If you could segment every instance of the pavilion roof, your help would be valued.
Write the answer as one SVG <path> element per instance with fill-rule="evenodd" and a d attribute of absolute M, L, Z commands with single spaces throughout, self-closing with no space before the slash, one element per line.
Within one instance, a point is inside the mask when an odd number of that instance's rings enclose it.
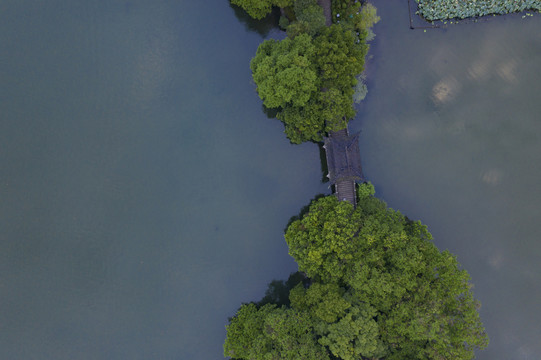
<path fill-rule="evenodd" d="M 361 181 L 363 179 L 359 147 L 358 142 L 360 133 L 350 136 L 349 136 L 346 131 L 331 133 L 329 137 L 324 137 L 324 146 L 326 153 L 327 164 L 329 173 L 328 175 L 331 185 L 333 185 L 339 180 L 344 180 Z"/>

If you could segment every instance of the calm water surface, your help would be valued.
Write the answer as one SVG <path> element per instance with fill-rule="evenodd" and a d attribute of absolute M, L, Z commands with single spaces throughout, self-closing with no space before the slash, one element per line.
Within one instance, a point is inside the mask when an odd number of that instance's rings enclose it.
<path fill-rule="evenodd" d="M 286 278 L 297 266 L 288 256 L 282 233 L 288 219 L 318 193 L 329 193 L 322 181 L 319 154 L 316 145 L 291 146 L 285 138 L 279 121 L 266 119 L 252 83 L 248 64 L 263 36 L 238 19 L 227 1 L 48 1 L 8 0 L 0 2 L 0 337 L 0 359 L 220 359 L 227 320 L 242 302 L 260 299 L 269 280 Z M 429 225 L 438 246 L 455 252 L 475 282 L 475 295 L 483 302 L 482 316 L 492 341 L 488 350 L 479 354 L 479 359 L 535 359 L 539 357 L 541 282 L 539 212 L 541 167 L 540 122 L 541 18 L 523 20 L 519 17 L 425 33 L 408 29 L 407 6 L 396 0 L 375 2 L 384 20 L 377 26 L 369 72 L 369 94 L 352 128 L 363 129 L 361 145 L 366 175 L 389 205 Z"/>
<path fill-rule="evenodd" d="M 408 9 L 404 1 L 374 0 L 383 20 L 376 27 L 377 36 L 371 50 L 374 57 L 369 66 L 369 93 L 353 126 L 362 131 L 360 143 L 365 174 L 376 186 L 376 191 L 394 208 L 428 225 L 438 247 L 452 251 L 472 276 L 475 296 L 482 302 L 481 315 L 491 340 L 488 350 L 476 354 L 479 359 L 541 359 L 541 186 L 541 15 L 525 19 L 515 15 L 475 24 L 455 26 L 435 31 L 409 30 Z"/>
<path fill-rule="evenodd" d="M 262 38 L 239 21 L 227 1 L 27 1 L 0 1 L 0 255 L 0 359 L 221 359 L 227 317 L 233 315 L 242 302 L 262 298 L 268 281 L 284 278 L 297 267 L 288 254 L 282 232 L 288 220 L 316 194 L 329 191 L 321 181 L 319 150 L 315 145 L 291 146 L 284 136 L 281 123 L 266 118 L 252 83 L 248 64 Z"/>

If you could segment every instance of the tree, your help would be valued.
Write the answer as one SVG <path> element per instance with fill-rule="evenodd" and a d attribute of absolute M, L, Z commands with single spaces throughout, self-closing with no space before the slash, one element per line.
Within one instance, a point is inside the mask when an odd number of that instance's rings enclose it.
<path fill-rule="evenodd" d="M 338 25 L 325 28 L 314 38 L 303 32 L 292 38 L 287 38 L 281 41 L 269 40 L 262 43 L 251 63 L 253 78 L 257 86 L 257 90 L 265 106 L 279 109 L 277 116 L 285 125 L 285 132 L 292 143 L 299 143 L 305 141 L 320 141 L 325 132 L 336 131 L 345 128 L 348 120 L 354 116 L 353 99 L 354 87 L 357 81 L 355 76 L 363 70 L 367 46 L 362 42 L 356 42 L 354 34 Z"/>
<path fill-rule="evenodd" d="M 358 188 L 358 208 L 346 202 L 340 202 L 332 195 L 314 201 L 305 215 L 291 224 L 286 231 L 286 240 L 290 248 L 290 254 L 297 260 L 300 269 L 309 275 L 310 279 L 294 276 L 286 283 L 272 283 L 265 299 L 273 299 L 284 304 L 280 307 L 266 302 L 243 305 L 228 327 L 224 353 L 237 359 L 377 359 L 473 359 L 474 349 L 486 347 L 488 340 L 479 318 L 478 303 L 473 297 L 467 272 L 460 269 L 455 257 L 447 251 L 441 252 L 435 247 L 427 230 L 420 222 L 411 221 L 400 213 L 388 208 L 384 202 L 374 197 L 374 187 L 367 183 Z M 288 302 L 280 295 L 286 287 L 290 289 Z"/>
<path fill-rule="evenodd" d="M 282 110 L 277 113 L 277 118 L 283 122 L 285 126 L 285 134 L 292 143 L 299 144 L 306 141 L 322 141 L 322 134 L 325 129 L 325 123 L 320 111 L 321 107 L 319 103 L 313 99 L 310 99 L 304 107 L 297 107 L 291 106 L 282 108 Z"/>
<path fill-rule="evenodd" d="M 232 4 L 239 6 L 245 10 L 250 16 L 256 19 L 262 19 L 271 12 L 273 6 L 284 7 L 292 5 L 292 0 L 231 0 Z"/>
<path fill-rule="evenodd" d="M 354 360 L 361 356 L 373 358 L 385 355 L 386 349 L 381 340 L 378 324 L 375 320 L 377 310 L 356 300 L 357 298 L 335 284 L 326 284 L 314 283 L 307 288 L 301 283 L 290 291 L 291 307 L 279 307 L 269 304 L 259 307 L 252 303 L 242 306 L 227 327 L 227 337 L 224 346 L 224 354 L 233 358 L 254 360 L 267 359 L 299 359 L 322 360 L 335 359 Z"/>
<path fill-rule="evenodd" d="M 356 295 L 334 283 L 323 284 L 316 282 L 306 289 L 300 284 L 290 291 L 291 306 L 296 310 L 308 312 L 313 323 L 314 332 L 318 335 L 318 343 L 325 346 L 336 359 L 353 360 L 362 357 L 371 358 L 382 357 L 388 352 L 382 341 L 376 319 L 377 311 L 368 305 L 359 301 Z"/>
<path fill-rule="evenodd" d="M 353 97 L 357 80 L 356 76 L 363 71 L 365 58 L 368 48 L 365 42 L 357 41 L 352 32 L 339 25 L 331 25 L 315 40 L 316 52 L 316 65 L 319 70 L 323 91 L 321 95 L 321 101 L 325 110 L 325 118 L 327 122 L 327 131 L 336 131 L 344 128 L 347 123 L 343 120 L 352 118 L 355 114 L 353 106 Z"/>
<path fill-rule="evenodd" d="M 302 34 L 292 39 L 287 38 L 281 41 L 271 40 L 266 40 L 259 46 L 255 56 L 250 63 L 254 80 L 257 85 L 257 90 L 265 106 L 273 108 L 292 106 L 304 106 L 318 89 L 319 81 L 313 59 L 315 48 L 309 35 Z"/>
<path fill-rule="evenodd" d="M 300 220 L 295 221 L 287 229 L 285 237 L 289 247 L 289 254 L 295 259 L 299 266 L 299 270 L 305 272 L 309 277 L 329 283 L 342 283 L 348 269 L 352 267 L 354 262 L 360 260 L 355 258 L 357 245 L 351 241 L 358 229 L 362 214 L 354 210 L 353 206 L 346 202 L 338 202 L 335 197 L 328 196 L 318 200 L 311 205 L 308 213 Z"/>
<path fill-rule="evenodd" d="M 375 309 L 377 322 L 383 343 L 388 350 L 387 359 L 472 359 L 474 348 L 484 348 L 488 342 L 477 311 L 479 304 L 473 297 L 467 272 L 459 268 L 456 258 L 447 251 L 440 252 L 431 241 L 432 237 L 423 224 L 410 220 L 397 211 L 387 208 L 386 204 L 373 196 L 373 186 L 364 183 L 359 190 L 359 203 L 357 208 L 346 202 L 340 202 L 333 196 L 319 199 L 311 205 L 309 211 L 303 218 L 292 223 L 287 230 L 285 237 L 292 255 L 299 264 L 299 269 L 317 281 L 326 284 L 336 284 L 344 288 L 355 297 L 355 301 Z"/>
<path fill-rule="evenodd" d="M 339 25 L 330 25 L 320 36 L 315 39 L 315 45 L 317 50 L 315 54 L 315 61 L 319 70 L 323 82 L 322 86 L 326 88 L 352 89 L 356 83 L 355 76 L 364 70 L 364 59 L 369 47 L 363 42 L 357 42 L 355 37 L 352 32 Z"/>
<path fill-rule="evenodd" d="M 242 306 L 235 317 L 230 319 L 230 323 L 227 327 L 227 336 L 224 346 L 224 355 L 236 359 L 259 360 L 271 360 L 275 359 L 292 360 L 303 359 L 330 360 L 324 347 L 317 343 L 310 318 L 307 312 L 299 312 L 292 308 L 280 307 L 269 304 L 258 308 L 255 304 L 251 303 Z"/>
<path fill-rule="evenodd" d="M 292 27 L 297 27 L 301 29 L 312 37 L 319 33 L 325 26 L 325 18 L 322 7 L 317 2 L 317 0 L 295 0 L 293 5 L 295 16 L 297 21 L 292 23 Z M 288 28 L 288 36 L 292 33 Z M 299 24 L 303 25 L 298 26 Z"/>

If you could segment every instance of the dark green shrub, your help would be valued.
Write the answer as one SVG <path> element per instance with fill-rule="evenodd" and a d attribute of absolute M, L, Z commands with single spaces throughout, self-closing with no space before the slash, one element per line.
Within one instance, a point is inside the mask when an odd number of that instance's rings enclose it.
<path fill-rule="evenodd" d="M 279 21 L 279 26 L 280 28 L 285 30 L 289 26 L 290 22 L 288 18 L 284 16 L 280 16 Z"/>

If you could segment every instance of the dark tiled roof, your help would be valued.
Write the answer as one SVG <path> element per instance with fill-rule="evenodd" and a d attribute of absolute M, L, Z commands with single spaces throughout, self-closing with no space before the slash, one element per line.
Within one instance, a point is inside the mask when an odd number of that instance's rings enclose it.
<path fill-rule="evenodd" d="M 360 157 L 359 144 L 358 146 L 359 133 L 349 137 L 346 129 L 340 131 L 331 133 L 329 137 L 324 137 L 324 147 L 326 151 L 327 164 L 329 172 L 328 176 L 330 180 L 331 186 L 340 180 L 350 180 L 354 182 L 363 180 L 362 170 Z"/>

